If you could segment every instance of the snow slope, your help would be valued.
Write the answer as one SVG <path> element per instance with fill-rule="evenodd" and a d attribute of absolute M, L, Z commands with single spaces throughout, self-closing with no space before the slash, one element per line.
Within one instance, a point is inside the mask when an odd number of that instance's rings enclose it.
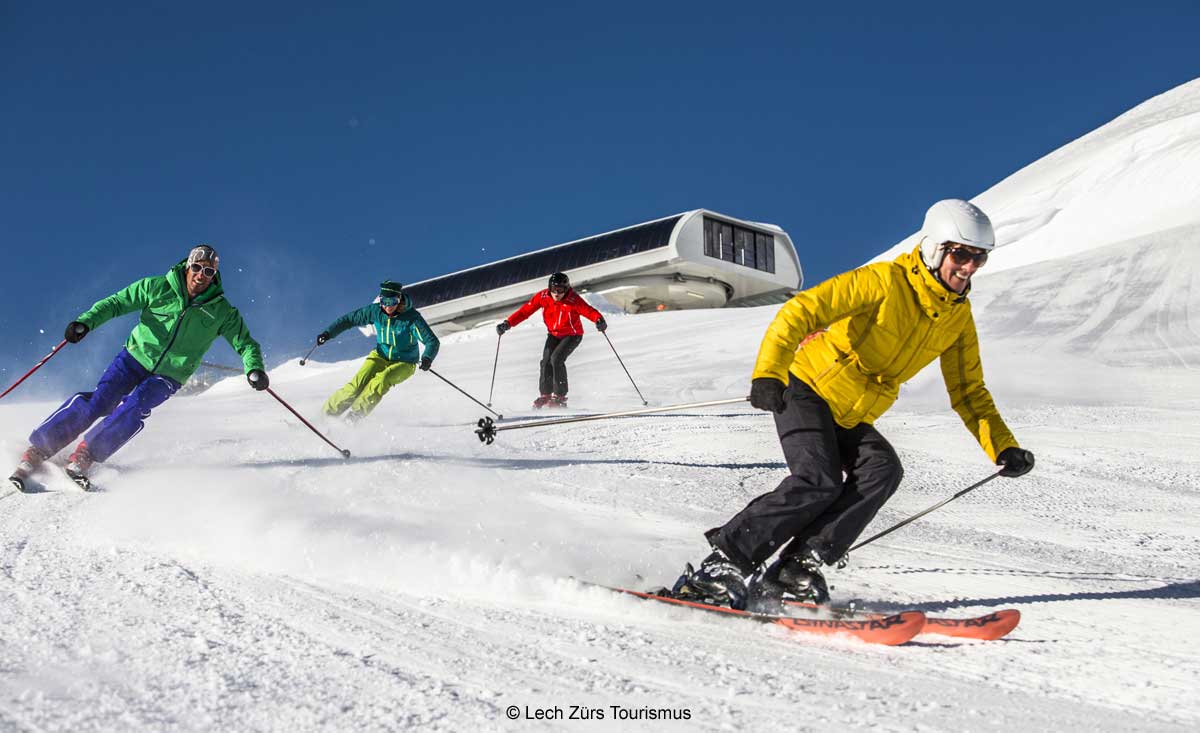
<path fill-rule="evenodd" d="M 346 463 L 270 398 L 231 378 L 201 397 L 173 399 L 153 416 L 149 428 L 94 476 L 110 492 L 85 496 L 54 476 L 44 494 L 0 498 L 0 730 L 459 730 L 727 728 L 942 730 L 1080 729 L 1193 730 L 1200 722 L 1200 651 L 1192 640 L 1200 624 L 1200 392 L 1196 286 L 1200 209 L 1172 196 L 1196 181 L 1199 85 L 1194 82 L 1146 104 L 996 186 L 978 199 L 1006 226 L 1056 207 L 1060 213 L 1018 236 L 979 276 L 973 294 L 989 385 L 1017 438 L 1037 453 L 1038 469 L 1020 480 L 998 480 L 856 554 L 848 568 L 830 573 L 836 596 L 953 615 L 1017 607 L 1024 622 L 1007 640 L 982 644 L 929 636 L 897 649 L 815 638 L 583 589 L 569 577 L 643 587 L 672 581 L 682 565 L 706 553 L 702 535 L 785 475 L 771 419 L 747 406 L 506 432 L 484 447 L 470 428 L 483 411 L 431 375 L 419 373 L 392 393 L 368 422 L 355 429 L 320 423 L 355 456 Z M 744 395 L 757 344 L 774 308 L 609 316 L 612 340 L 651 403 L 663 405 Z M 934 368 L 917 377 L 879 426 L 906 462 L 906 481 L 869 530 L 874 532 L 938 501 L 993 470 L 951 411 Z M 589 411 L 640 405 L 604 340 L 590 333 L 571 360 L 572 402 Z M 527 324 L 505 336 L 496 386 L 496 407 L 515 416 L 533 396 L 542 335 Z M 478 396 L 486 396 L 496 341 L 481 329 L 447 338 L 435 369 Z M 309 417 L 358 364 L 292 363 L 271 373 L 277 392 Z M 14 462 L 29 431 L 55 404 L 0 402 L 0 457 Z M 508 720 L 512 705 L 524 711 L 598 707 L 603 721 Z M 1107 208 L 1125 223 L 1107 239 L 1080 224 L 1073 207 Z M 613 707 L 688 710 L 690 722 L 614 720 Z"/>

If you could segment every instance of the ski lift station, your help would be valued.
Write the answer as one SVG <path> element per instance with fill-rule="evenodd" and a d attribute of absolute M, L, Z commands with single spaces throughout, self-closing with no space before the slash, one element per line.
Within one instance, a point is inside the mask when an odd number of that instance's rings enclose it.
<path fill-rule="evenodd" d="M 504 318 L 534 293 L 545 288 L 548 276 L 558 271 L 567 273 L 576 291 L 594 301 L 597 295 L 627 313 L 684 309 L 758 305 L 783 302 L 803 286 L 803 272 L 790 236 L 778 226 L 741 220 L 702 208 L 542 249 L 409 285 L 405 289 L 430 325 L 442 333 L 467 329 Z"/>

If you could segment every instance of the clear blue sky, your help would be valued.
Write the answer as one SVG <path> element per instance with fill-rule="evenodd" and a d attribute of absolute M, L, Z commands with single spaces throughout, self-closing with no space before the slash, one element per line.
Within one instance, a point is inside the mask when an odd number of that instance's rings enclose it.
<path fill-rule="evenodd" d="M 696 207 L 779 224 L 793 235 L 811 283 L 863 262 L 918 227 L 925 207 L 937 198 L 974 195 L 1023 166 L 1154 95 L 1200 75 L 1198 3 L 847 3 L 669 3 L 347 3 L 347 7 L 300 9 L 303 3 L 0 3 L 0 203 L 4 282 L 0 292 L 0 379 L 6 386 L 59 341 L 64 325 L 95 300 L 139 277 L 163 272 L 197 242 L 212 242 L 222 253 L 226 291 L 243 312 L 272 364 L 301 351 L 332 317 L 370 300 L 385 277 L 411 282 L 517 253 Z M 31 389 L 87 388 L 134 322 L 128 316 L 56 359 Z M 229 362 L 233 354 L 220 342 L 212 357 Z M 366 353 L 366 340 L 345 348 Z"/>

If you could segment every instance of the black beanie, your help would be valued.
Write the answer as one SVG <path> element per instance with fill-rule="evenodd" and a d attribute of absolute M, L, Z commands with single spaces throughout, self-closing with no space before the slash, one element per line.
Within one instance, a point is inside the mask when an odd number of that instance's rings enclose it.
<path fill-rule="evenodd" d="M 381 283 L 380 288 L 380 297 L 394 297 L 399 298 L 403 297 L 403 287 L 401 283 L 389 280 Z"/>

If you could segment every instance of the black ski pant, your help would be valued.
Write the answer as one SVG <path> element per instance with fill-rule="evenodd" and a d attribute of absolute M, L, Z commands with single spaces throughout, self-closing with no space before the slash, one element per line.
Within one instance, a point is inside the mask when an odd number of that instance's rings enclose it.
<path fill-rule="evenodd" d="M 775 490 L 759 496 L 723 526 L 705 533 L 711 544 L 749 573 L 786 545 L 783 557 L 800 553 L 812 547 L 827 564 L 840 559 L 898 487 L 904 471 L 894 449 L 873 426 L 861 423 L 847 430 L 836 423 L 826 402 L 806 383 L 790 375 L 790 384 L 784 394 L 786 409 L 775 416 L 777 430 L 790 473 Z"/>
<path fill-rule="evenodd" d="M 566 397 L 569 388 L 567 370 L 565 362 L 570 355 L 580 344 L 583 337 L 579 335 L 559 337 L 548 334 L 544 348 L 540 368 L 539 390 L 542 395 L 555 394 Z"/>

